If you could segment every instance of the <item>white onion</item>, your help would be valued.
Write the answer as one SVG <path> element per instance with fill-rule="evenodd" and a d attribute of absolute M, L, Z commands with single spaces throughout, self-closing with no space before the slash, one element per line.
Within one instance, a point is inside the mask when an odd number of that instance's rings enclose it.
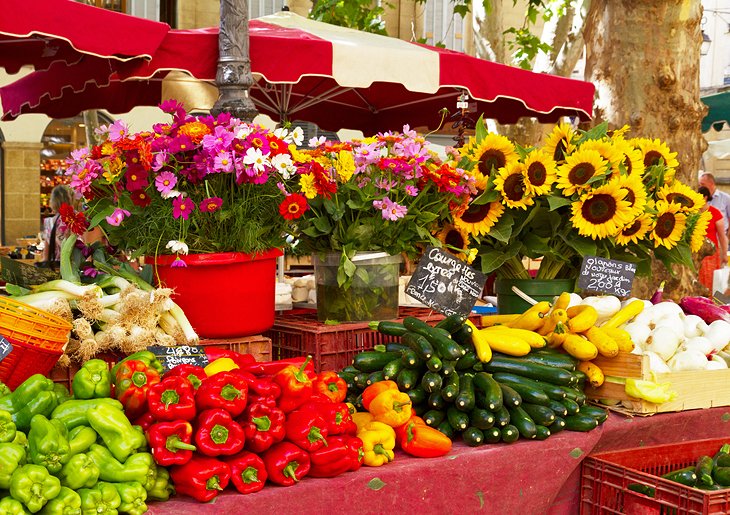
<path fill-rule="evenodd" d="M 712 342 L 715 349 L 719 351 L 728 346 L 730 342 L 730 323 L 721 320 L 717 320 L 710 323 L 706 332 L 702 335 L 707 338 Z"/>
<path fill-rule="evenodd" d="M 695 350 L 699 352 L 706 356 L 711 354 L 714 350 L 712 342 L 708 339 L 701 336 L 696 336 L 698 337 L 691 338 L 685 341 L 681 346 L 681 350 Z"/>
<path fill-rule="evenodd" d="M 655 353 L 650 351 L 643 352 L 649 359 L 649 369 L 656 373 L 667 373 L 672 371 L 667 364 L 660 356 Z"/>
<path fill-rule="evenodd" d="M 683 322 L 684 328 L 684 336 L 687 338 L 692 338 L 696 336 L 702 336 L 707 331 L 708 327 L 707 323 L 703 319 L 696 315 L 686 315 Z"/>
<path fill-rule="evenodd" d="M 648 339 L 647 338 L 645 349 L 649 351 L 655 352 L 663 359 L 667 361 L 673 356 L 680 344 L 680 339 L 677 333 L 669 327 L 664 326 L 662 327 L 658 327 L 652 331 Z"/>
<path fill-rule="evenodd" d="M 637 348 L 643 349 L 646 344 L 646 342 L 651 333 L 651 329 L 645 324 L 641 324 L 636 322 L 632 322 L 625 325 L 623 329 L 628 332 L 631 337 L 632 341 Z"/>
<path fill-rule="evenodd" d="M 708 361 L 705 355 L 697 351 L 688 350 L 679 352 L 668 362 L 669 367 L 674 371 L 702 370 L 707 368 Z"/>

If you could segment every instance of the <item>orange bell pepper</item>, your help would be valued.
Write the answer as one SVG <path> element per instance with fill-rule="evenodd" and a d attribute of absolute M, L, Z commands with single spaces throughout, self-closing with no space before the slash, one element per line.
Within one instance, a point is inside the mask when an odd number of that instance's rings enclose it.
<path fill-rule="evenodd" d="M 313 382 L 315 392 L 325 396 L 335 403 L 339 403 L 345 400 L 347 392 L 347 383 L 334 371 L 322 371 Z"/>
<path fill-rule="evenodd" d="M 398 385 L 394 381 L 384 380 L 372 384 L 365 389 L 362 394 L 362 405 L 368 411 L 370 404 L 375 397 L 384 391 L 389 390 L 398 390 Z"/>
<path fill-rule="evenodd" d="M 413 456 L 426 458 L 442 456 L 448 453 L 452 447 L 452 441 L 445 435 L 438 430 L 425 424 L 419 417 L 413 417 L 402 426 L 396 429 L 397 441 L 403 451 Z"/>
<path fill-rule="evenodd" d="M 398 390 L 389 389 L 382 392 L 373 399 L 370 403 L 369 411 L 374 416 L 375 420 L 386 424 L 392 427 L 397 427 L 402 425 L 410 419 L 413 413 L 411 400 L 407 393 L 401 392 Z"/>

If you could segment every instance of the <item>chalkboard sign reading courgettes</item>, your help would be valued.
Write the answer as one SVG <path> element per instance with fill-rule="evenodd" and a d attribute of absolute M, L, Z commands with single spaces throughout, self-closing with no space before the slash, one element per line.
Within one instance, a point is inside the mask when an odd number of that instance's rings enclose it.
<path fill-rule="evenodd" d="M 636 265 L 632 263 L 616 260 L 602 258 L 594 256 L 584 256 L 581 267 L 581 271 L 578 280 L 578 287 L 585 291 L 603 293 L 624 297 L 630 296 L 633 282 L 636 271 Z"/>
<path fill-rule="evenodd" d="M 148 350 L 152 352 L 158 359 L 161 363 L 165 372 L 169 371 L 177 366 L 184 364 L 189 364 L 204 367 L 210 363 L 203 347 L 187 345 L 181 346 L 149 346 Z"/>
<path fill-rule="evenodd" d="M 465 262 L 445 251 L 434 247 L 428 247 L 406 287 L 405 294 L 417 299 L 427 306 L 446 316 L 457 314 L 468 316 L 477 300 L 481 295 L 487 277 L 480 272 L 473 269 Z"/>
<path fill-rule="evenodd" d="M 11 343 L 7 339 L 0 335 L 0 362 L 6 357 L 13 351 L 13 347 Z"/>

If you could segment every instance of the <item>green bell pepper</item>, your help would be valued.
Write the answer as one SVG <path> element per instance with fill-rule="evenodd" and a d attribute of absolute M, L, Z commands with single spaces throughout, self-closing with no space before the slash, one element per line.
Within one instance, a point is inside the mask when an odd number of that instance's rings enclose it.
<path fill-rule="evenodd" d="M 51 418 L 61 420 L 68 430 L 84 425 L 89 426 L 87 414 L 89 409 L 101 405 L 105 405 L 113 407 L 119 410 L 123 410 L 123 405 L 119 401 L 109 398 L 104 399 L 70 400 L 58 405 L 51 414 Z"/>
<path fill-rule="evenodd" d="M 78 493 L 71 489 L 62 485 L 59 495 L 47 503 L 41 511 L 41 515 L 81 515 L 81 499 Z"/>
<path fill-rule="evenodd" d="M 148 500 L 161 501 L 167 501 L 171 496 L 175 494 L 175 489 L 173 485 L 170 481 L 169 473 L 165 467 L 157 467 L 157 472 L 154 484 L 151 488 L 147 490 Z"/>
<path fill-rule="evenodd" d="M 118 511 L 117 509 L 121 503 L 121 499 L 117 490 L 111 483 L 100 482 L 93 488 L 89 489 L 83 488 L 78 491 L 81 501 L 82 515 L 117 515 Z"/>
<path fill-rule="evenodd" d="M 107 448 L 94 443 L 86 454 L 92 459 L 99 469 L 100 473 L 99 477 L 102 481 L 115 482 L 124 482 L 137 481 L 144 485 L 148 482 L 148 477 L 151 472 L 150 470 L 154 463 L 154 459 L 150 453 L 138 453 L 131 456 L 123 463 L 117 460 Z"/>
<path fill-rule="evenodd" d="M 98 359 L 92 359 L 84 363 L 81 368 L 74 376 L 72 383 L 72 389 L 75 399 L 107 398 L 111 396 L 111 376 L 108 365 L 104 360 Z"/>
<path fill-rule="evenodd" d="M 29 444 L 29 458 L 32 463 L 45 466 L 53 475 L 60 472 L 64 464 L 68 462 L 70 458 L 70 447 L 67 438 L 66 430 L 62 423 L 56 420 L 48 420 L 45 416 L 38 414 L 33 417 L 31 421 L 31 428 L 28 436 Z"/>
<path fill-rule="evenodd" d="M 11 443 L 19 445 L 25 449 L 29 448 L 28 447 L 28 441 L 26 433 L 25 433 L 21 431 L 16 431 L 16 435 L 14 439 Z"/>
<path fill-rule="evenodd" d="M 73 455 L 85 452 L 92 444 L 96 443 L 98 434 L 91 427 L 85 426 L 78 426 L 68 432 L 68 438 L 70 450 L 69 452 L 73 457 Z"/>
<path fill-rule="evenodd" d="M 0 515 L 25 515 L 28 513 L 22 503 L 10 496 L 6 496 L 0 500 Z"/>
<path fill-rule="evenodd" d="M 35 415 L 40 414 L 46 417 L 49 417 L 58 404 L 56 392 L 49 391 L 41 391 L 34 397 L 28 400 L 26 405 L 16 412 L 12 413 L 13 419 L 18 430 L 27 431 L 30 427 L 31 420 Z"/>
<path fill-rule="evenodd" d="M 9 489 L 13 472 L 26 463 L 26 452 L 24 448 L 19 445 L 11 443 L 2 443 L 0 446 L 0 489 Z"/>
<path fill-rule="evenodd" d="M 147 493 L 144 487 L 139 482 L 124 482 L 122 483 L 112 483 L 116 489 L 121 499 L 121 503 L 119 507 L 119 511 L 130 515 L 142 515 L 148 510 L 146 502 L 147 497 Z"/>
<path fill-rule="evenodd" d="M 41 391 L 52 391 L 54 386 L 54 382 L 48 378 L 41 374 L 34 374 L 16 388 L 15 392 L 0 398 L 0 408 L 14 413 L 20 410 L 32 399 L 38 395 Z"/>
<path fill-rule="evenodd" d="M 117 371 L 121 366 L 122 364 L 128 361 L 135 360 L 142 361 L 149 367 L 157 371 L 161 376 L 164 372 L 163 367 L 155 354 L 150 351 L 145 350 L 134 353 L 126 357 L 112 367 L 111 371 L 112 381 L 116 376 Z"/>
<path fill-rule="evenodd" d="M 0 409 L 0 443 L 4 443 L 11 442 L 15 439 L 16 431 L 16 426 L 13 421 L 11 413 L 8 411 Z"/>
<path fill-rule="evenodd" d="M 73 398 L 67 387 L 63 384 L 59 383 L 54 383 L 54 386 L 52 390 L 57 396 L 58 405 L 62 403 Z"/>
<path fill-rule="evenodd" d="M 89 408 L 87 416 L 90 425 L 98 434 L 116 459 L 123 462 L 134 452 L 147 444 L 144 434 L 134 429 L 123 411 L 104 404 Z"/>
<path fill-rule="evenodd" d="M 62 485 L 70 488 L 76 490 L 83 487 L 90 488 L 96 484 L 99 478 L 100 472 L 99 468 L 93 460 L 86 454 L 81 453 L 72 456 L 62 469 L 58 475 Z"/>
<path fill-rule="evenodd" d="M 0 381 L 0 398 L 6 397 L 6 396 L 11 394 L 12 390 L 4 383 Z"/>
<path fill-rule="evenodd" d="M 59 479 L 49 474 L 48 470 L 42 466 L 31 464 L 26 464 L 14 472 L 12 476 L 9 489 L 12 497 L 24 503 L 28 510 L 33 513 L 40 511 L 47 502 L 57 496 L 60 492 L 61 487 Z"/>

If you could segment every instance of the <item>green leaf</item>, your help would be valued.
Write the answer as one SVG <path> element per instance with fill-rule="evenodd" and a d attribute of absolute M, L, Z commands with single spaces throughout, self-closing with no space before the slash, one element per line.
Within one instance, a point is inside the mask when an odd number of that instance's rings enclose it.
<path fill-rule="evenodd" d="M 547 198 L 549 206 L 550 211 L 554 211 L 564 206 L 567 206 L 572 204 L 571 200 L 561 196 L 552 195 L 548 195 Z"/>
<path fill-rule="evenodd" d="M 115 206 L 112 204 L 110 199 L 102 199 L 96 204 L 94 210 L 96 213 L 93 217 L 89 222 L 89 229 L 93 228 L 99 225 L 107 216 L 111 216 L 115 209 Z M 108 204 L 105 207 L 104 204 Z"/>
<path fill-rule="evenodd" d="M 483 205 L 495 201 L 499 198 L 500 194 L 496 189 L 491 188 L 487 188 L 478 196 L 472 200 L 470 204 L 475 205 Z"/>
<path fill-rule="evenodd" d="M 576 236 L 571 234 L 569 238 L 564 238 L 565 243 L 570 247 L 575 250 L 577 254 L 581 256 L 590 255 L 597 255 L 597 247 L 596 243 L 592 240 L 587 238 L 581 237 Z"/>
<path fill-rule="evenodd" d="M 503 249 L 497 249 L 484 251 L 479 253 L 481 264 L 482 273 L 488 274 L 500 268 L 503 264 L 517 255 L 519 251 L 519 245 L 513 245 Z"/>
<path fill-rule="evenodd" d="M 332 230 L 332 225 L 327 217 L 322 216 L 314 219 L 313 224 L 316 228 L 321 234 L 329 234 Z"/>
<path fill-rule="evenodd" d="M 598 125 L 583 133 L 581 137 L 577 140 L 576 144 L 579 145 L 588 140 L 597 140 L 602 138 L 607 135 L 608 127 L 608 122 L 603 122 Z"/>
<path fill-rule="evenodd" d="M 485 121 L 484 120 L 483 115 L 480 115 L 475 127 L 475 132 L 476 142 L 480 142 L 487 136 L 488 132 Z"/>
<path fill-rule="evenodd" d="M 526 250 L 526 254 L 533 259 L 547 254 L 551 253 L 552 249 L 549 243 L 549 238 L 545 237 L 540 237 L 530 231 L 521 238 L 521 240 Z"/>
<path fill-rule="evenodd" d="M 509 243 L 512 233 L 512 229 L 514 222 L 513 216 L 507 211 L 505 211 L 495 225 L 490 230 L 488 234 L 491 237 L 503 243 Z"/>

